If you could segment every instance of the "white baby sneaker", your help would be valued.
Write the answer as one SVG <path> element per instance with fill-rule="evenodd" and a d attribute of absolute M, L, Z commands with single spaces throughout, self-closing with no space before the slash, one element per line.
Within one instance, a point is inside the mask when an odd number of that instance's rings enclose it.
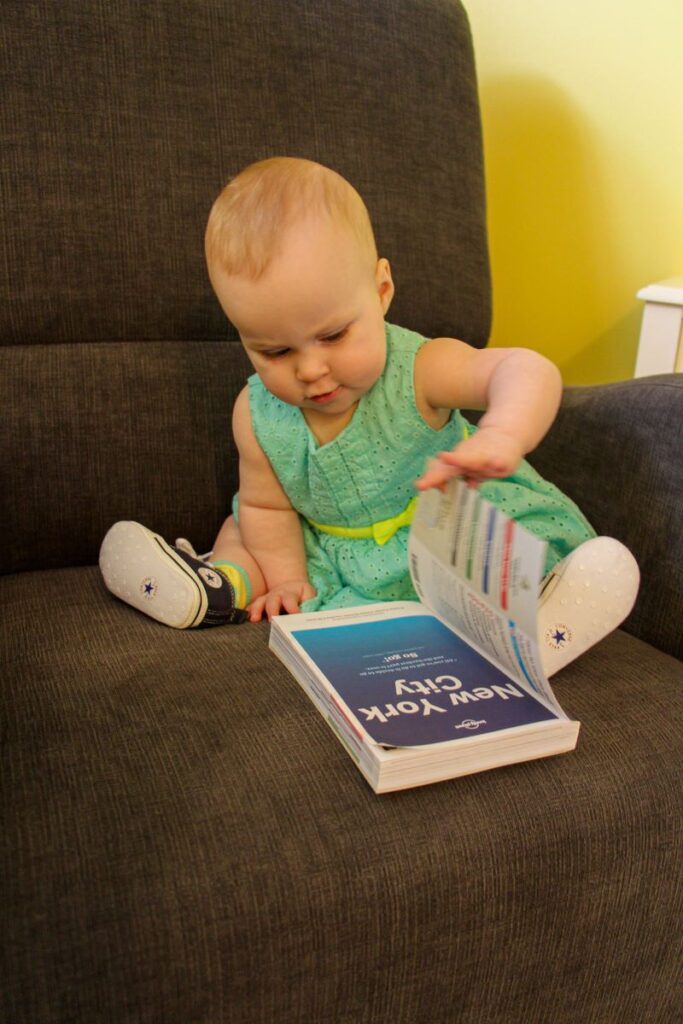
<path fill-rule="evenodd" d="M 234 589 L 224 575 L 195 555 L 189 543 L 171 546 L 162 538 L 135 521 L 121 521 L 114 524 L 107 533 L 101 545 L 99 563 L 105 584 L 115 596 L 160 622 L 178 629 L 192 628 L 243 622 L 247 616 L 246 612 L 235 607 Z"/>
<path fill-rule="evenodd" d="M 582 544 L 553 568 L 544 581 L 539 601 L 538 620 L 538 640 L 541 659 L 546 675 L 551 676 L 614 630 L 628 615 L 632 609 L 638 592 L 640 573 L 634 557 L 624 545 L 611 537 L 597 537 Z"/>

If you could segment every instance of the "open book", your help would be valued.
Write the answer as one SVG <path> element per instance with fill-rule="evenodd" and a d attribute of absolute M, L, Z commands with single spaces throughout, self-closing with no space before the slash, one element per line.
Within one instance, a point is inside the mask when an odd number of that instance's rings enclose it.
<path fill-rule="evenodd" d="M 546 545 L 461 482 L 454 479 L 443 493 L 432 489 L 419 497 L 409 540 L 410 572 L 420 602 L 405 601 L 361 605 L 353 608 L 273 617 L 269 645 L 308 694 L 376 793 L 426 784 L 513 763 L 570 751 L 576 746 L 580 724 L 568 718 L 558 704 L 542 669 L 537 641 L 537 606 Z"/>

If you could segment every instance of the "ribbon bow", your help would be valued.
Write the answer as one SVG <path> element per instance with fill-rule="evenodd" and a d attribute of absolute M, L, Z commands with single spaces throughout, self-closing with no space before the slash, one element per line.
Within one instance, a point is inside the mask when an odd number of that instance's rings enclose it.
<path fill-rule="evenodd" d="M 322 524 L 309 519 L 309 523 L 319 530 L 333 535 L 352 538 L 372 538 L 380 546 L 385 545 L 401 527 L 409 525 L 413 519 L 418 496 L 414 496 L 403 511 L 397 515 L 367 526 L 357 527 L 350 527 Z"/>

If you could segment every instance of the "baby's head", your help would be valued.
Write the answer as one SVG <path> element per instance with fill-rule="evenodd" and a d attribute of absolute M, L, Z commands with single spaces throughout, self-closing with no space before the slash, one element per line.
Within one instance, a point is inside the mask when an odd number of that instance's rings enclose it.
<path fill-rule="evenodd" d="M 265 274 L 273 261 L 282 254 L 288 230 L 305 221 L 313 223 L 327 220 L 352 234 L 358 245 L 358 258 L 366 261 L 374 273 L 377 256 L 374 234 L 366 206 L 357 191 L 338 173 L 310 160 L 286 157 L 275 157 L 251 164 L 230 181 L 217 198 L 210 213 L 205 236 L 207 262 L 210 275 L 216 270 L 231 276 L 243 276 L 256 282 Z"/>
<path fill-rule="evenodd" d="M 210 279 L 225 313 L 238 330 L 251 361 L 269 389 L 289 403 L 302 405 L 323 393 L 323 385 L 348 382 L 354 392 L 372 385 L 384 366 L 384 317 L 394 292 L 388 260 L 379 259 L 368 211 L 355 189 L 340 174 L 311 161 L 292 158 L 274 158 L 251 165 L 231 180 L 214 203 L 207 226 L 205 244 Z M 355 338 L 354 352 L 368 372 L 353 380 L 337 356 L 349 347 L 348 338 Z M 280 384 L 285 375 L 291 387 Z"/>

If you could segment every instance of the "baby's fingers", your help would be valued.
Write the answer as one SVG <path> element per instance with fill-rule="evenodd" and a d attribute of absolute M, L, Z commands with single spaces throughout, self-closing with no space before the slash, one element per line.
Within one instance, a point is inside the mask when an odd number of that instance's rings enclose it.
<path fill-rule="evenodd" d="M 458 470 L 451 466 L 446 465 L 439 457 L 431 460 L 422 476 L 415 481 L 415 485 L 418 490 L 426 490 L 433 487 L 443 490 L 446 483 L 454 476 L 458 475 Z"/>
<path fill-rule="evenodd" d="M 249 615 L 249 621 L 254 623 L 261 621 L 264 612 L 266 600 L 266 595 L 262 595 L 251 602 L 247 607 L 247 611 Z"/>
<path fill-rule="evenodd" d="M 478 435 L 459 445 L 454 451 L 440 453 L 439 457 L 443 462 L 451 467 L 469 483 L 476 482 L 480 483 L 488 479 L 506 477 L 515 470 L 518 459 L 510 456 L 505 452 L 492 448 L 489 444 L 477 443 Z"/>
<path fill-rule="evenodd" d="M 297 585 L 296 589 L 283 591 L 281 593 L 282 608 L 289 614 L 294 614 L 300 612 L 300 603 L 316 596 L 316 589 L 309 583 L 307 582 L 300 586 Z"/>
<path fill-rule="evenodd" d="M 286 592 L 281 595 L 281 601 L 283 610 L 290 614 L 294 614 L 300 611 L 299 603 L 293 592 Z"/>
<path fill-rule="evenodd" d="M 274 591 L 266 596 L 265 611 L 269 622 L 275 615 L 280 614 L 283 608 L 288 611 L 292 610 L 288 606 L 288 602 L 294 598 L 291 593 L 279 591 Z M 298 607 L 294 599 L 294 609 L 298 611 Z"/>

